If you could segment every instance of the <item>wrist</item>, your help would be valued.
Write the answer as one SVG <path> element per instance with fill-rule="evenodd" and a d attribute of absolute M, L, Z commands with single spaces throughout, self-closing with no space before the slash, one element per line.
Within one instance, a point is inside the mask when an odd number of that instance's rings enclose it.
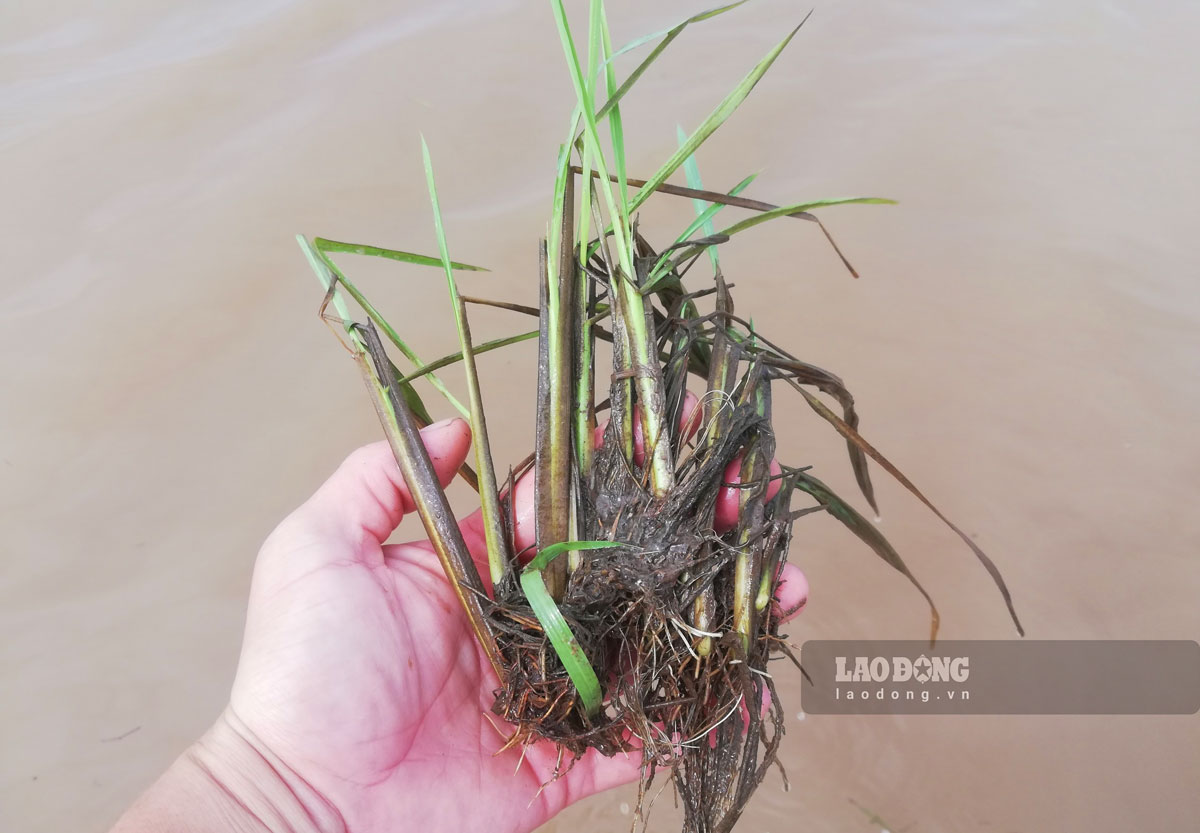
<path fill-rule="evenodd" d="M 346 833 L 340 814 L 290 768 L 272 754 L 228 708 L 205 734 L 185 752 L 117 824 L 112 833 L 140 833 L 153 830 L 160 833 Z"/>

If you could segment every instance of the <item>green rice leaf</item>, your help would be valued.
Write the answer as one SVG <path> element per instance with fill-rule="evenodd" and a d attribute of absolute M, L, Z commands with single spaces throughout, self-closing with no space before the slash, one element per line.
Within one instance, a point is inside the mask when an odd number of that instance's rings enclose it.
<path fill-rule="evenodd" d="M 629 210 L 634 211 L 673 173 L 678 169 L 689 156 L 730 117 L 786 47 L 802 25 L 803 21 L 795 28 L 762 59 L 725 98 L 662 167 L 656 172 L 630 201 Z"/>
<path fill-rule="evenodd" d="M 705 238 L 714 237 L 712 218 L 725 207 L 725 203 L 710 203 L 699 198 L 692 198 L 698 210 L 704 206 L 695 219 L 677 238 L 675 242 L 676 247 L 689 239 L 698 229 L 705 228 Z M 643 295 L 654 289 L 664 275 L 668 274 L 673 266 L 670 256 L 674 248 L 664 251 L 648 274 L 647 280 L 642 289 Z M 726 194 L 731 197 L 737 196 L 757 178 L 758 174 L 751 174 L 742 180 Z M 716 246 L 710 246 L 709 251 L 712 255 L 714 271 L 717 265 Z"/>
<path fill-rule="evenodd" d="M 542 549 L 534 559 L 525 567 L 520 576 L 520 584 L 533 611 L 577 691 L 586 714 L 592 715 L 598 712 L 602 701 L 601 688 L 597 675 L 547 588 L 542 571 L 558 556 L 572 551 L 618 547 L 622 543 L 607 541 L 576 541 L 558 543 Z"/>
<path fill-rule="evenodd" d="M 296 240 L 320 282 L 327 292 L 334 286 L 334 276 L 322 256 L 302 234 L 297 234 Z M 398 379 L 396 385 L 409 409 L 422 425 L 430 425 L 433 420 L 428 409 L 413 385 L 405 379 Z M 350 312 L 342 293 L 335 290 L 331 297 L 335 309 L 356 349 L 362 349 L 362 341 L 350 317 Z M 464 473 L 469 482 L 473 475 Z"/>
<path fill-rule="evenodd" d="M 609 61 L 615 58 L 634 50 L 652 41 L 665 36 L 670 36 L 683 30 L 689 24 L 706 20 L 745 4 L 749 0 L 740 0 L 737 2 L 698 13 L 671 27 L 641 36 L 626 44 L 610 56 Z"/>
<path fill-rule="evenodd" d="M 691 154 L 686 158 L 683 165 L 688 186 L 698 190 L 703 190 L 703 185 L 695 155 Z M 705 237 L 712 237 L 715 233 L 711 215 L 706 218 L 705 213 L 710 205 L 699 199 L 693 199 L 693 205 L 697 214 L 697 219 L 701 224 Z M 713 245 L 706 248 L 714 271 L 719 268 L 719 261 L 717 251 L 717 247 Z M 677 139 L 681 147 L 685 144 L 687 137 L 681 126 L 677 126 Z"/>
<path fill-rule="evenodd" d="M 742 5 L 746 0 L 716 8 L 694 15 L 670 28 L 638 38 L 615 52 L 608 55 L 605 61 L 606 70 L 611 66 L 614 59 L 660 37 L 664 38 L 617 89 L 608 89 L 609 99 L 596 114 L 597 121 L 603 119 L 629 91 L 645 72 L 670 44 L 689 24 L 706 20 Z"/>
<path fill-rule="evenodd" d="M 863 197 L 853 197 L 849 198 L 834 198 L 817 200 L 785 206 L 755 215 L 721 230 L 719 234 L 731 236 L 742 231 L 777 218 L 809 211 L 818 208 L 840 205 L 857 204 L 895 205 L 897 201 L 885 198 Z"/>
<path fill-rule="evenodd" d="M 594 6 L 598 11 L 596 19 L 605 61 L 604 65 L 607 95 L 614 105 L 609 112 L 610 136 L 622 216 L 629 217 L 626 159 L 623 124 L 619 106 L 617 107 L 615 67 L 607 60 L 611 50 L 610 36 L 604 6 L 602 0 L 592 0 Z"/>
<path fill-rule="evenodd" d="M 577 98 L 578 106 L 584 119 L 584 146 L 589 153 L 599 175 L 597 187 L 603 195 L 612 220 L 616 227 L 613 241 L 618 253 L 618 261 L 627 275 L 633 274 L 628 214 L 618 210 L 618 203 L 614 200 L 607 164 L 602 152 L 596 118 L 592 108 L 593 100 L 591 90 L 584 78 L 562 0 L 551 0 L 560 39 Z"/>
<path fill-rule="evenodd" d="M 546 547 L 539 551 L 535 557 L 524 567 L 524 572 L 539 571 L 543 569 L 556 558 L 565 553 L 577 551 L 607 549 L 626 546 L 623 542 L 605 541 L 568 541 L 554 544 Z"/>
<path fill-rule="evenodd" d="M 477 355 L 488 352 L 507 346 L 536 338 L 540 334 L 537 329 L 512 336 L 504 337 L 488 341 L 474 346 L 473 353 Z M 413 381 L 441 368 L 462 361 L 464 354 L 460 351 L 442 357 L 432 361 L 400 379 L 401 383 Z"/>
<path fill-rule="evenodd" d="M 440 258 L 362 244 L 347 243 L 318 237 L 312 242 L 318 250 L 327 253 L 346 253 L 381 258 L 420 265 L 441 267 L 443 264 Z M 490 271 L 483 267 L 476 266 L 452 261 L 450 265 L 454 270 L 483 271 Z"/>
<path fill-rule="evenodd" d="M 375 324 L 416 368 L 423 369 L 426 365 L 415 352 L 399 335 L 396 331 L 326 253 L 317 249 L 316 254 L 324 267 L 336 277 L 339 284 L 360 306 L 367 314 L 369 319 Z M 437 375 L 428 372 L 429 381 L 448 402 L 465 417 L 469 417 L 470 412 L 449 390 Z M 420 398 L 410 384 L 405 384 L 404 391 L 406 399 L 412 404 Z M 428 420 L 428 411 L 423 406 L 416 412 Z M 339 297 L 335 293 L 335 305 Z"/>
<path fill-rule="evenodd" d="M 297 235 L 296 239 L 322 285 L 328 293 L 334 285 L 335 277 L 326 259 L 303 235 Z M 433 421 L 422 399 L 411 383 L 402 380 L 397 383 L 404 401 L 415 417 L 426 425 Z M 349 336 L 359 349 L 362 349 L 361 338 L 353 327 L 350 313 L 340 292 L 335 289 L 332 293 L 332 302 Z"/>
<path fill-rule="evenodd" d="M 455 316 L 462 352 L 470 405 L 470 420 L 478 474 L 484 537 L 487 545 L 489 565 L 493 585 L 499 584 L 508 568 L 507 547 L 503 526 L 503 518 L 481 394 L 479 380 L 464 303 L 459 294 L 450 259 L 440 209 L 432 163 L 427 144 L 422 136 L 422 152 L 437 240 Z"/>
<path fill-rule="evenodd" d="M 725 208 L 725 204 L 719 203 L 708 203 L 701 199 L 694 199 L 698 213 L 696 218 L 674 242 L 679 243 L 683 242 L 699 229 L 704 228 L 704 237 L 711 237 L 715 235 L 714 226 L 712 221 L 716 214 Z M 748 176 L 742 180 L 727 193 L 728 196 L 737 196 L 756 180 L 758 174 L 756 173 Z"/>
<path fill-rule="evenodd" d="M 643 298 L 632 282 L 636 273 L 633 260 L 633 243 L 630 219 L 624 199 L 618 200 L 613 195 L 606 163 L 603 156 L 590 92 L 584 78 L 562 0 L 550 0 L 568 68 L 585 122 L 584 145 L 596 166 L 599 186 L 615 229 L 612 239 L 623 279 L 617 278 L 615 290 L 619 303 L 617 307 L 626 326 L 630 328 L 631 366 L 653 368 L 656 364 L 652 355 L 653 338 L 648 331 Z M 656 496 L 665 495 L 674 484 L 674 465 L 670 457 L 670 444 L 657 440 L 665 435 L 660 379 L 654 373 L 639 373 L 635 379 L 642 408 L 640 412 L 646 441 L 651 450 L 650 469 L 650 489 Z"/>
<path fill-rule="evenodd" d="M 774 219 L 806 213 L 813 209 L 837 205 L 860 204 L 895 204 L 894 200 L 870 197 L 853 197 L 851 198 L 835 198 L 818 200 L 781 207 L 755 215 L 718 231 L 715 236 L 728 238 L 743 231 Z M 669 264 L 656 265 L 657 275 L 652 275 L 653 280 L 670 271 L 698 254 L 707 244 L 701 244 L 691 247 L 685 248 L 677 252 Z M 653 285 L 648 281 L 647 286 Z"/>

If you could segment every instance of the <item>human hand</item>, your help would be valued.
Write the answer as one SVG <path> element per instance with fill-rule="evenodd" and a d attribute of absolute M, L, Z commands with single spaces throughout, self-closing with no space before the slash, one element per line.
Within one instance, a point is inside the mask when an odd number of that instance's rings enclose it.
<path fill-rule="evenodd" d="M 634 756 L 606 758 L 591 750 L 572 766 L 562 765 L 558 747 L 546 742 L 501 751 L 511 728 L 489 714 L 497 681 L 427 540 L 392 546 L 384 543 L 414 505 L 386 442 L 356 450 L 323 486 L 268 537 L 256 562 L 243 648 L 230 703 L 216 726 L 177 766 L 200 767 L 234 804 L 249 809 L 260 830 L 384 831 L 400 825 L 437 832 L 486 829 L 495 833 L 528 832 L 576 800 L 637 778 L 640 763 Z M 441 482 L 448 484 L 466 457 L 471 437 L 465 421 L 453 420 L 425 428 L 422 435 Z M 532 544 L 532 484 L 527 478 L 516 485 L 513 498 L 518 549 Z M 798 610 L 808 592 L 803 575 L 792 567 L 784 576 L 780 605 L 786 610 Z M 465 540 L 486 578 L 486 551 L 478 512 L 461 523 Z M 231 829 L 227 827 L 182 827 L 178 830 Z M 737 500 L 732 490 L 720 499 Z"/>

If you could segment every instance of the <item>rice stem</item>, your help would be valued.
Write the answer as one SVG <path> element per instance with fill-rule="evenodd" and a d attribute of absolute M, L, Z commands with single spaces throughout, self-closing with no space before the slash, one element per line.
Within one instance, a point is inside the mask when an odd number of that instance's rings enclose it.
<path fill-rule="evenodd" d="M 483 585 L 412 416 L 399 394 L 397 382 L 377 333 L 372 324 L 352 326 L 351 334 L 357 346 L 354 355 L 372 397 L 372 401 L 401 471 L 410 488 L 411 497 L 445 573 L 451 583 L 473 631 L 502 684 L 507 674 L 493 632 L 488 624 L 485 606 L 488 598 Z"/>
<path fill-rule="evenodd" d="M 500 583 L 508 570 L 507 548 L 497 483 L 491 452 L 477 369 L 465 306 L 459 294 L 453 272 L 440 211 L 432 163 L 427 145 L 422 136 L 422 151 L 437 240 L 453 309 L 461 347 L 470 403 L 470 416 L 479 482 L 484 535 L 488 552 L 489 569 L 494 586 Z"/>

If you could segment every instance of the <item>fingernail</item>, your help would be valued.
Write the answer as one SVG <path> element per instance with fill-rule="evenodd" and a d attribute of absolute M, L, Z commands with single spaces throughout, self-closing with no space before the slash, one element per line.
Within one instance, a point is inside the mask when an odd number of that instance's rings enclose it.
<path fill-rule="evenodd" d="M 461 421 L 461 418 L 456 417 L 442 420 L 431 424 L 422 429 L 421 428 L 421 433 L 428 433 L 432 434 L 441 432 L 447 428 L 455 422 Z"/>

